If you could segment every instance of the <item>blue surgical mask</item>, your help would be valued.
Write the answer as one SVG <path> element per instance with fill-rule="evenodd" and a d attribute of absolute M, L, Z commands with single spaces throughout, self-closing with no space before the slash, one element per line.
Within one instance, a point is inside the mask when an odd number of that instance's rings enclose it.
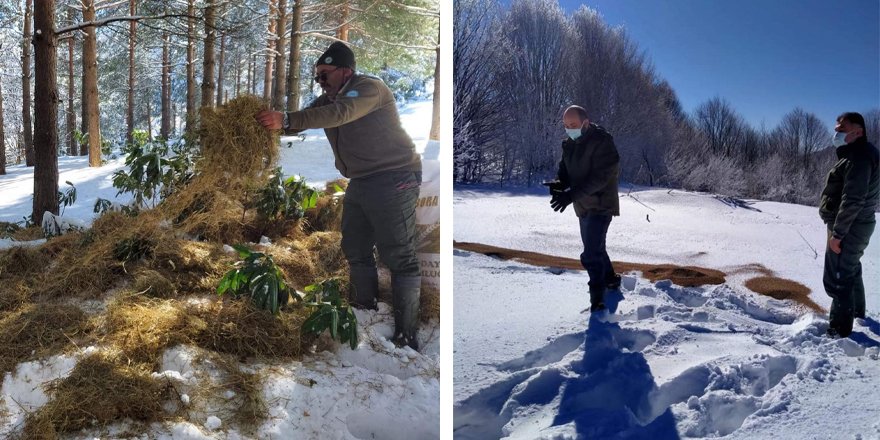
<path fill-rule="evenodd" d="M 582 134 L 582 129 L 580 128 L 576 128 L 572 129 L 566 128 L 566 132 L 571 139 L 574 140 L 578 139 Z"/>
<path fill-rule="evenodd" d="M 835 132 L 832 142 L 833 146 L 838 147 L 842 146 L 847 144 L 845 137 L 849 134 L 845 132 Z"/>

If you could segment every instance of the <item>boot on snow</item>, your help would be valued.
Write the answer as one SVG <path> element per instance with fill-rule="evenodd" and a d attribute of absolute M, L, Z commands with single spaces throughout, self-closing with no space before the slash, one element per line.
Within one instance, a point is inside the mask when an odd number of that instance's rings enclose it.
<path fill-rule="evenodd" d="M 421 276 L 392 276 L 392 293 L 395 327 L 394 336 L 392 342 L 399 346 L 408 346 L 417 351 L 419 350 L 418 333 Z"/>
<path fill-rule="evenodd" d="M 350 267 L 350 300 L 353 306 L 358 308 L 376 310 L 377 308 L 378 284 L 378 275 L 375 267 Z"/>
<path fill-rule="evenodd" d="M 590 302 L 591 306 L 590 309 L 591 313 L 599 312 L 606 309 L 604 302 L 604 298 L 605 288 L 590 288 Z"/>
<path fill-rule="evenodd" d="M 609 290 L 618 290 L 620 287 L 622 279 L 621 275 L 616 273 L 612 273 L 607 275 L 606 276 L 606 288 Z"/>

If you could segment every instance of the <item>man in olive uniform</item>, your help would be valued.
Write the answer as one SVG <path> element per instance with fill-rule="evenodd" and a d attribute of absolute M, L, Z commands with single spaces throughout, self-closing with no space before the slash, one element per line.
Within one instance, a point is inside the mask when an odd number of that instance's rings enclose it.
<path fill-rule="evenodd" d="M 378 248 L 379 257 L 391 271 L 393 304 L 395 323 L 394 343 L 418 349 L 417 339 L 420 286 L 419 264 L 415 250 L 415 210 L 421 183 L 421 160 L 410 137 L 402 128 L 392 92 L 379 78 L 356 73 L 354 53 L 342 42 L 335 42 L 317 59 L 315 80 L 325 92 L 303 110 L 285 113 L 265 111 L 256 116 L 267 129 L 284 129 L 286 133 L 295 133 L 306 129 L 323 128 L 333 150 L 336 166 L 342 175 L 350 179 L 343 204 L 341 247 L 350 266 L 351 295 L 354 305 L 375 309 L 379 284 L 373 247 Z"/>
<path fill-rule="evenodd" d="M 605 309 L 604 300 L 606 289 L 619 289 L 621 277 L 615 273 L 606 250 L 606 236 L 612 217 L 619 215 L 618 179 L 619 173 L 619 156 L 612 137 L 607 131 L 589 120 L 585 109 L 579 106 L 570 106 L 564 112 L 563 121 L 568 137 L 562 144 L 562 155 L 556 180 L 548 184 L 552 198 L 551 207 L 559 213 L 572 203 L 579 220 L 584 250 L 581 256 L 581 263 L 590 276 L 589 287 L 592 313 Z"/>
<path fill-rule="evenodd" d="M 865 296 L 860 259 L 868 245 L 876 224 L 875 213 L 880 197 L 880 174 L 877 169 L 880 156 L 876 147 L 867 141 L 864 118 L 859 113 L 845 113 L 837 118 L 833 143 L 839 160 L 829 172 L 820 202 L 820 215 L 828 230 L 828 240 L 825 256 L 823 281 L 826 292 L 832 299 L 828 335 L 834 337 L 846 337 L 851 334 L 854 318 L 865 318 Z"/>

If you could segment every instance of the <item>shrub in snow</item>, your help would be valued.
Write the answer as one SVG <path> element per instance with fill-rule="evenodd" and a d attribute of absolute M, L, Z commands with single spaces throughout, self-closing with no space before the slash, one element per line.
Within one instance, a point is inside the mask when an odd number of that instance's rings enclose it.
<path fill-rule="evenodd" d="M 57 216 L 48 211 L 45 211 L 41 223 L 41 227 L 45 236 L 48 237 L 52 237 L 60 235 L 70 231 L 81 230 L 85 228 L 85 225 L 79 220 Z"/>
<path fill-rule="evenodd" d="M 178 188 L 186 184 L 193 177 L 193 154 L 186 143 L 176 143 L 171 148 L 165 140 L 149 141 L 145 133 L 136 131 L 133 135 L 133 143 L 126 147 L 127 156 L 125 163 L 129 168 L 128 172 L 121 170 L 113 174 L 113 185 L 120 190 L 116 195 L 128 192 L 134 196 L 134 206 L 138 208 L 146 206 L 148 201 L 153 207 L 159 197 L 166 197 Z M 168 153 L 174 153 L 173 157 Z"/>
<path fill-rule="evenodd" d="M 228 291 L 237 297 L 243 295 L 248 295 L 257 307 L 278 314 L 280 307 L 288 302 L 289 296 L 289 290 L 284 280 L 283 274 L 270 255 L 258 252 L 254 252 L 242 245 L 232 246 L 243 260 L 236 263 L 236 268 L 231 270 L 222 278 L 216 292 L 221 295 Z"/>
<path fill-rule="evenodd" d="M 358 341 L 357 326 L 357 319 L 351 307 L 342 297 L 340 290 L 340 284 L 338 279 L 330 279 L 305 287 L 305 294 L 302 298 L 305 306 L 314 310 L 302 325 L 303 331 L 307 333 L 319 334 L 328 329 L 332 338 L 337 339 L 342 343 L 348 343 L 352 349 L 356 349 Z"/>
<path fill-rule="evenodd" d="M 276 167 L 265 187 L 260 190 L 256 202 L 257 211 L 268 220 L 287 219 L 301 219 L 307 210 L 316 206 L 320 192 L 307 186 L 304 178 L 295 175 L 285 179 L 280 167 Z"/>

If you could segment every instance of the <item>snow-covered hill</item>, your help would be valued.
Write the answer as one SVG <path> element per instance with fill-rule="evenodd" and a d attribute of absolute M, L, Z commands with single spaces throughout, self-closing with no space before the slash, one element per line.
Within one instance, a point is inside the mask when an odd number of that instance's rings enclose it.
<path fill-rule="evenodd" d="M 869 318 L 857 323 L 853 337 L 835 341 L 824 336 L 828 318 L 791 303 L 758 295 L 743 287 L 746 280 L 759 274 L 760 265 L 781 277 L 800 282 L 812 290 L 810 297 L 825 309 L 831 303 L 820 286 L 825 234 L 815 208 L 759 201 L 749 209 L 733 207 L 709 195 L 662 190 L 621 193 L 621 217 L 615 218 L 608 232 L 608 250 L 612 260 L 702 266 L 727 272 L 726 284 L 685 288 L 664 280 L 653 283 L 635 273 L 626 276 L 620 293 L 609 297 L 609 313 L 589 314 L 586 272 L 553 270 L 461 250 L 455 250 L 454 378 L 456 439 L 512 438 L 525 439 L 624 438 L 724 438 L 843 439 L 880 437 L 880 399 L 871 390 L 880 384 L 880 291 L 880 244 L 875 239 L 862 259 L 868 296 Z M 462 187 L 456 191 L 454 204 L 455 240 L 574 258 L 582 252 L 577 221 L 570 209 L 561 215 L 552 211 L 544 194 L 532 191 L 515 193 Z"/>

